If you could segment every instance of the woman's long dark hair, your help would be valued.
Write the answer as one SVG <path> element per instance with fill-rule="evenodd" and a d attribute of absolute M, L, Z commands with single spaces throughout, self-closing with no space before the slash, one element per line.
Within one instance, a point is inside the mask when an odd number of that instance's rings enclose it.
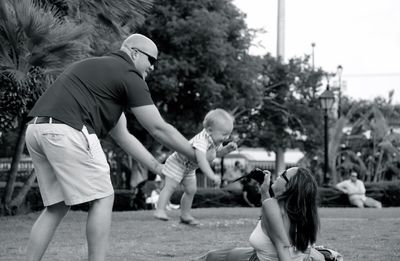
<path fill-rule="evenodd" d="M 280 195 L 276 197 L 280 205 L 284 207 L 290 222 L 289 234 L 291 242 L 298 250 L 305 251 L 309 245 L 315 243 L 317 234 L 320 226 L 317 207 L 317 184 L 314 178 L 308 169 L 299 167 L 296 173 L 289 181 L 286 185 L 286 190 Z"/>

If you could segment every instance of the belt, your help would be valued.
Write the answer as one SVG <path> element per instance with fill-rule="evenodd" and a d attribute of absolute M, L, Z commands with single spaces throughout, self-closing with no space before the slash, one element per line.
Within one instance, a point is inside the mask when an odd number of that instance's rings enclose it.
<path fill-rule="evenodd" d="M 30 124 L 65 124 L 65 123 L 61 121 L 51 117 L 43 116 L 39 116 L 35 117 L 27 123 Z M 88 133 L 91 134 L 96 134 L 93 128 L 89 127 L 87 127 Z"/>
<path fill-rule="evenodd" d="M 36 116 L 38 117 L 34 117 L 30 122 L 29 120 L 29 124 L 64 124 L 63 122 L 51 117 L 43 116 Z"/>

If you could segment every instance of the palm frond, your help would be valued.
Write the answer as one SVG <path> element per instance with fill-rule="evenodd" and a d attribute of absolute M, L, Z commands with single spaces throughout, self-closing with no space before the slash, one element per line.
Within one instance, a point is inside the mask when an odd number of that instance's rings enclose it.
<path fill-rule="evenodd" d="M 99 13 L 107 17 L 111 20 L 121 21 L 122 25 L 134 19 L 138 22 L 143 21 L 146 14 L 148 14 L 153 5 L 153 0 L 135 0 L 115 1 L 111 1 L 97 0 Z"/>
<path fill-rule="evenodd" d="M 153 5 L 153 0 L 127 0 L 115 1 L 93 0 L 82 1 L 78 0 L 66 0 L 69 8 L 69 15 L 78 21 L 82 21 L 90 22 L 91 19 L 97 23 L 94 27 L 101 25 L 107 28 L 111 28 L 115 34 L 123 38 L 127 32 L 126 27 L 135 28 L 144 22 L 146 14 L 148 14 Z"/>
<path fill-rule="evenodd" d="M 0 19 L 3 20 L 7 20 L 8 18 L 8 12 L 6 11 L 7 5 L 6 7 L 5 1 L 1 0 L 0 3 Z"/>
<path fill-rule="evenodd" d="M 1 71 L 12 68 L 16 68 L 16 65 L 12 58 L 10 57 L 6 51 L 2 48 L 0 48 L 0 74 L 1 72 Z M 4 50 L 4 52 L 2 51 Z"/>
<path fill-rule="evenodd" d="M 48 37 L 52 23 L 56 23 L 58 22 L 51 12 L 45 10 L 37 7 L 32 1 L 26 0 L 22 0 L 15 4 L 15 17 L 17 21 L 20 28 L 24 31 L 25 35 L 30 42 L 33 46 L 43 44 L 49 41 Z"/>
<path fill-rule="evenodd" d="M 371 122 L 371 126 L 373 127 L 374 133 L 378 139 L 383 139 L 389 132 L 389 127 L 387 121 L 382 113 L 376 105 L 374 105 L 372 110 L 373 110 L 374 119 Z"/>
<path fill-rule="evenodd" d="M 6 0 L 1 2 L 0 9 L 0 13 L 6 13 L 6 15 L 0 18 L 0 70 L 11 74 L 18 82 L 24 81 L 30 69 L 34 66 L 48 69 L 52 71 L 58 71 L 67 66 L 70 62 L 79 58 L 89 49 L 89 45 L 86 39 L 88 34 L 89 26 L 77 25 L 69 21 L 59 19 L 51 9 L 45 6 L 37 6 L 33 0 L 20 0 L 16 1 Z"/>
<path fill-rule="evenodd" d="M 0 19 L 0 43 L 2 47 L 2 50 L 0 54 L 8 55 L 12 60 L 16 61 L 18 54 L 18 44 L 19 46 L 18 36 L 20 36 L 18 28 L 16 21 L 12 17 L 16 12 L 7 4 L 5 10 L 8 14 Z M 1 2 L 6 4 L 3 1 Z"/>

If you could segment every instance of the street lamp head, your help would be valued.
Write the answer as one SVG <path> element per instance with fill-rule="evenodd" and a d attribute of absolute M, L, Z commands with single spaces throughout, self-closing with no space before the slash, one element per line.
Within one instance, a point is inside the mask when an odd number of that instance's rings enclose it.
<path fill-rule="evenodd" d="M 329 90 L 325 90 L 320 96 L 319 99 L 321 103 L 321 107 L 325 110 L 329 111 L 332 107 L 335 99 L 334 94 L 333 92 Z"/>
<path fill-rule="evenodd" d="M 340 64 L 337 68 L 337 74 L 340 78 L 341 77 L 343 69 L 343 68 Z"/>

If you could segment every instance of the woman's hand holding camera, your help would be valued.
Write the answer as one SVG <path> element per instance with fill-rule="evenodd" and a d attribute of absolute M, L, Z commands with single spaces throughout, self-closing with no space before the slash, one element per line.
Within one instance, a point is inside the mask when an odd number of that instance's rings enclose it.
<path fill-rule="evenodd" d="M 261 185 L 260 189 L 262 197 L 262 200 L 264 200 L 271 197 L 269 192 L 271 180 L 271 172 L 270 172 L 267 170 L 263 170 L 264 175 L 265 173 L 264 179 L 264 181 Z"/>

